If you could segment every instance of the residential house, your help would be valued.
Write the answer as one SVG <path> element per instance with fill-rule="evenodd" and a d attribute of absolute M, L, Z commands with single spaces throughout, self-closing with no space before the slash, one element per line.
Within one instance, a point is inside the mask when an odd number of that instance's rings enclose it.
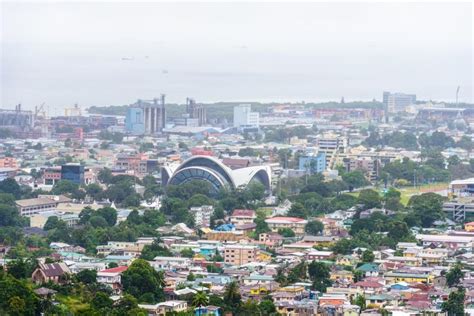
<path fill-rule="evenodd" d="M 51 282 L 58 284 L 64 283 L 66 275 L 71 273 L 67 265 L 61 262 L 62 263 L 56 263 L 44 264 L 40 263 L 37 269 L 35 269 L 31 277 L 33 282 L 37 284 L 41 284 Z"/>
<path fill-rule="evenodd" d="M 186 301 L 178 300 L 171 300 L 169 301 L 163 302 L 155 304 L 138 304 L 139 308 L 145 309 L 149 316 L 165 316 L 172 313 L 176 313 L 183 312 L 187 311 L 188 306 Z"/>
<path fill-rule="evenodd" d="M 120 293 L 122 289 L 121 278 L 122 273 L 126 271 L 128 268 L 128 266 L 121 266 L 117 267 L 103 270 L 97 272 L 97 282 L 109 286 L 116 293 Z"/>
<path fill-rule="evenodd" d="M 366 263 L 355 269 L 358 271 L 362 271 L 366 277 L 370 277 L 373 276 L 375 277 L 379 275 L 379 267 L 377 264 L 373 263 Z"/>

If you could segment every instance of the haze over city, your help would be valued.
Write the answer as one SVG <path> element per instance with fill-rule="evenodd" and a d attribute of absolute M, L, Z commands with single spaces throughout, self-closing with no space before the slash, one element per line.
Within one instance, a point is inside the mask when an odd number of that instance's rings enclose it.
<path fill-rule="evenodd" d="M 185 316 L 474 316 L 474 160 L 473 1 L 408 3 L 382 2 L 254 2 L 242 0 L 210 2 L 155 0 L 130 1 L 110 0 L 0 0 L 0 315 Z"/>
<path fill-rule="evenodd" d="M 473 102 L 472 3 L 350 3 L 192 3 L 48 3 L 2 2 L 1 107 L 10 108 L 21 102 L 26 110 L 44 102 L 53 114 L 77 102 L 84 107 L 96 105 L 128 104 L 139 98 L 150 98 L 166 92 L 168 102 L 184 103 L 186 96 L 192 96 L 201 102 L 236 101 L 286 102 L 339 100 L 344 96 L 347 101 L 381 99 L 383 90 L 416 93 L 419 100 L 455 101 L 456 86 L 460 86 L 459 102 Z"/>

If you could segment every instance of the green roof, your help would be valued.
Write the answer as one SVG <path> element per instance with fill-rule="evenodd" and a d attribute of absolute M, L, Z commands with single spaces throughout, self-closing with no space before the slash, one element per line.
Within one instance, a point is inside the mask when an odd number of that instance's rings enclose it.
<path fill-rule="evenodd" d="M 378 265 L 371 263 L 366 263 L 355 269 L 357 270 L 365 272 L 378 272 L 379 270 L 379 269 Z"/>

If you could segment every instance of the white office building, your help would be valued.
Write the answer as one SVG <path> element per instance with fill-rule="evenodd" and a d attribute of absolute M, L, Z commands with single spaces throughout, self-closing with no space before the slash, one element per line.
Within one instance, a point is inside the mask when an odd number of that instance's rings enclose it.
<path fill-rule="evenodd" d="M 259 127 L 259 113 L 257 112 L 252 112 L 251 109 L 251 105 L 249 104 L 240 104 L 242 105 L 235 106 L 234 109 L 234 127 L 247 127 L 245 126 Z"/>

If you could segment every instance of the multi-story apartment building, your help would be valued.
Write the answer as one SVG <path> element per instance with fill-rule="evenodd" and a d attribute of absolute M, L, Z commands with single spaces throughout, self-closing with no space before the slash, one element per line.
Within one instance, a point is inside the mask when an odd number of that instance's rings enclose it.
<path fill-rule="evenodd" d="M 331 133 L 327 133 L 317 136 L 315 140 L 317 148 L 320 153 L 325 153 L 326 167 L 332 169 L 337 159 L 338 154 L 346 152 L 348 145 L 348 137 Z"/>
<path fill-rule="evenodd" d="M 248 127 L 252 126 L 255 127 L 259 127 L 260 122 L 259 121 L 259 113 L 257 112 L 252 112 L 251 109 L 251 105 L 249 104 L 240 104 L 242 105 L 235 106 L 234 109 L 234 127 Z"/>
<path fill-rule="evenodd" d="M 291 217 L 284 217 L 276 216 L 278 217 L 267 218 L 265 221 L 273 232 L 278 232 L 279 229 L 282 229 L 287 228 L 292 229 L 295 233 L 297 235 L 304 235 L 305 231 L 304 232 L 305 226 L 308 222 L 307 220 L 301 218 Z"/>
<path fill-rule="evenodd" d="M 204 206 L 195 207 L 191 207 L 189 211 L 190 211 L 190 213 L 194 215 L 195 225 L 197 227 L 209 227 L 210 225 L 210 219 L 214 211 L 214 207 L 211 205 L 202 205 Z"/>
<path fill-rule="evenodd" d="M 397 93 L 393 93 L 384 91 L 383 94 L 383 102 L 384 106 L 389 112 L 393 112 L 402 110 L 402 111 L 408 106 L 416 103 L 416 95 L 412 94 Z"/>
<path fill-rule="evenodd" d="M 381 165 L 379 160 L 368 157 L 352 157 L 350 158 L 344 158 L 343 160 L 345 169 L 349 172 L 357 170 L 362 171 L 365 175 L 368 181 L 373 181 L 377 180 L 379 174 L 380 166 Z"/>
<path fill-rule="evenodd" d="M 81 185 L 85 183 L 84 179 L 84 175 L 85 171 L 84 166 L 83 166 L 79 164 L 68 164 L 61 166 L 61 180 L 67 180 L 75 183 L 79 185 Z"/>
<path fill-rule="evenodd" d="M 141 175 L 145 175 L 159 169 L 158 160 L 149 159 L 147 155 L 141 154 L 133 155 L 121 154 L 116 156 L 115 164 L 115 168 L 119 170 L 132 171 L 135 175 L 139 176 Z"/>
<path fill-rule="evenodd" d="M 226 264 L 237 265 L 241 265 L 257 261 L 256 260 L 258 255 L 258 250 L 257 246 L 245 245 L 241 245 L 235 244 L 237 245 L 228 245 L 224 247 L 224 261 Z"/>
<path fill-rule="evenodd" d="M 32 215 L 37 214 L 48 211 L 51 211 L 56 209 L 60 203 L 70 202 L 72 200 L 64 196 L 44 195 L 37 198 L 18 200 L 15 202 L 21 216 L 26 216 L 28 217 Z"/>
<path fill-rule="evenodd" d="M 240 225 L 252 223 L 256 217 L 255 211 L 251 210 L 243 209 L 237 209 L 235 210 L 234 210 L 230 218 L 231 223 L 235 225 Z"/>
<path fill-rule="evenodd" d="M 11 157 L 3 157 L 1 158 L 0 159 L 0 168 L 14 168 L 14 169 L 18 168 L 17 161 L 15 158 Z"/>
<path fill-rule="evenodd" d="M 302 156 L 299 157 L 299 170 L 304 170 L 308 173 L 310 174 L 321 173 L 325 171 L 326 167 L 326 153 L 324 152 L 320 152 L 316 154 L 309 154 Z"/>
<path fill-rule="evenodd" d="M 12 178 L 16 176 L 17 172 L 17 168 L 13 168 L 5 167 L 4 168 L 0 168 L 0 181 L 2 181 L 8 178 Z"/>
<path fill-rule="evenodd" d="M 59 180 L 67 180 L 72 181 L 79 184 L 89 184 L 95 182 L 96 174 L 89 169 L 83 166 L 77 165 L 71 164 L 73 165 L 56 166 L 44 168 L 42 177 L 44 185 L 52 185 L 56 184 Z"/>
<path fill-rule="evenodd" d="M 46 185 L 53 185 L 57 183 L 57 182 L 61 180 L 61 168 L 60 166 L 56 166 L 54 167 L 48 167 L 44 169 L 42 179 L 43 177 L 43 183 Z"/>

